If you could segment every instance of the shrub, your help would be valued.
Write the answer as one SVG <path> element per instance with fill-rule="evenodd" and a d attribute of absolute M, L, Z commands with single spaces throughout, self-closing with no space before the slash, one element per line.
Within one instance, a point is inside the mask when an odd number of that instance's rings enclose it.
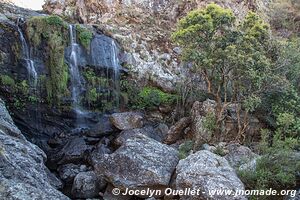
<path fill-rule="evenodd" d="M 139 92 L 138 97 L 138 104 L 137 106 L 142 109 L 153 109 L 161 105 L 170 105 L 176 102 L 176 95 L 166 93 L 156 88 L 150 87 L 145 87 Z"/>
<path fill-rule="evenodd" d="M 185 141 L 183 144 L 182 143 L 179 147 L 179 157 L 180 159 L 184 159 L 188 156 L 190 152 L 193 148 L 194 142 L 190 140 Z"/>
<path fill-rule="evenodd" d="M 213 113 L 215 112 L 208 112 L 203 121 L 203 127 L 211 134 L 213 134 L 216 130 L 218 128 L 215 114 Z"/>
<path fill-rule="evenodd" d="M 265 131 L 263 135 L 262 141 L 260 145 L 263 154 L 257 161 L 256 167 L 255 171 L 248 170 L 244 171 L 239 171 L 239 175 L 241 179 L 246 185 L 247 188 L 252 189 L 260 189 L 260 190 L 272 188 L 278 190 L 293 188 L 296 184 L 296 179 L 297 173 L 300 169 L 300 162 L 293 150 L 298 144 L 299 146 L 297 139 L 288 138 L 282 139 L 281 133 L 277 132 L 274 138 L 272 148 L 268 145 L 269 143 L 268 138 L 269 133 Z M 260 197 L 263 199 L 267 199 L 267 197 Z"/>

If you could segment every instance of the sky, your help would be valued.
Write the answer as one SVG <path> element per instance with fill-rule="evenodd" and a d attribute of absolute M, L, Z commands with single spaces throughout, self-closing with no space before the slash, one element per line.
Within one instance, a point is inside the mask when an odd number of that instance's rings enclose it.
<path fill-rule="evenodd" d="M 42 10 L 42 5 L 44 4 L 44 0 L 11 0 L 14 4 L 21 7 L 28 8 L 35 10 Z"/>

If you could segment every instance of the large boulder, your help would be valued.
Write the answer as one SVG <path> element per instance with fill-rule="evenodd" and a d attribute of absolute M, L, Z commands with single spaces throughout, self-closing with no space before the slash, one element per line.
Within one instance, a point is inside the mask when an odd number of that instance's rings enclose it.
<path fill-rule="evenodd" d="M 106 183 L 102 177 L 97 177 L 95 173 L 92 171 L 88 171 L 90 172 L 81 172 L 78 174 L 76 176 L 73 183 L 72 190 L 72 195 L 77 198 L 91 198 L 98 197 L 101 190 L 105 188 L 106 184 Z"/>
<path fill-rule="evenodd" d="M 108 182 L 112 183 L 116 187 L 122 190 L 126 188 L 133 189 L 143 188 L 147 187 L 154 188 L 163 188 L 168 186 L 172 174 L 175 169 L 179 159 L 178 156 L 178 152 L 174 149 L 166 145 L 160 143 L 143 135 L 137 135 L 134 137 L 126 140 L 124 144 L 112 154 L 105 154 L 94 167 L 98 175 L 103 173 Z"/>
<path fill-rule="evenodd" d="M 58 200 L 69 199 L 53 187 L 50 182 L 44 162 L 46 159 L 45 153 L 40 149 L 38 147 L 27 141 L 20 131 L 15 125 L 11 117 L 5 107 L 4 102 L 0 99 L 0 173 L 0 199 L 13 200 L 35 199 L 48 200 Z"/>
<path fill-rule="evenodd" d="M 165 138 L 168 132 L 168 130 L 167 132 L 168 127 L 164 127 L 167 125 L 160 124 L 156 127 L 150 126 L 146 126 L 142 128 L 135 129 L 122 131 L 119 135 L 114 141 L 115 145 L 120 146 L 125 143 L 127 139 L 135 136 L 141 134 L 153 139 L 159 142 L 162 142 Z"/>
<path fill-rule="evenodd" d="M 111 115 L 110 119 L 113 125 L 117 128 L 121 130 L 128 130 L 132 129 L 139 128 L 143 127 L 143 117 L 140 113 L 130 112 L 126 112 L 122 113 L 115 113 Z"/>
<path fill-rule="evenodd" d="M 231 191 L 243 190 L 245 189 L 243 184 L 237 176 L 234 169 L 230 166 L 226 159 L 219 156 L 207 150 L 203 150 L 189 156 L 185 159 L 180 161 L 176 169 L 176 189 L 181 190 L 188 188 L 197 190 L 201 190 L 198 196 L 180 196 L 182 197 L 179 199 L 190 200 L 216 199 L 221 200 L 246 199 L 244 196 L 235 197 L 231 196 L 211 196 L 210 192 L 214 190 L 233 190 Z"/>
<path fill-rule="evenodd" d="M 191 126 L 191 132 L 194 138 L 195 142 L 195 147 L 196 149 L 200 148 L 203 144 L 208 143 L 212 140 L 212 136 L 213 136 L 211 131 L 206 129 L 204 124 L 205 122 L 205 118 L 209 113 L 213 113 L 215 112 L 216 102 L 212 100 L 209 99 L 201 103 L 197 101 L 193 104 L 191 112 L 192 118 L 193 120 Z"/>

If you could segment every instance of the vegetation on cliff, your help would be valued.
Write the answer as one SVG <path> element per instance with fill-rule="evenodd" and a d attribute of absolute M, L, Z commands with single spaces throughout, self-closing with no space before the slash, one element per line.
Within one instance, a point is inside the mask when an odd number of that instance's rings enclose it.
<path fill-rule="evenodd" d="M 47 66 L 48 74 L 46 81 L 46 86 L 49 103 L 59 104 L 62 98 L 69 94 L 68 87 L 68 67 L 64 60 L 64 56 L 65 48 L 68 44 L 68 24 L 61 19 L 60 17 L 56 16 L 37 16 L 31 18 L 27 21 L 27 25 L 26 32 L 31 44 L 34 49 L 46 48 L 48 50 L 45 51 L 44 60 Z"/>

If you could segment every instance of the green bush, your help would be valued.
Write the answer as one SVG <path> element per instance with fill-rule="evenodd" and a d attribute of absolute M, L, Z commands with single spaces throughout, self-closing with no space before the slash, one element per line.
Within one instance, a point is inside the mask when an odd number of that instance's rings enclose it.
<path fill-rule="evenodd" d="M 58 16 L 54 15 L 50 16 L 49 16 L 45 18 L 46 22 L 50 25 L 63 26 L 65 22 Z"/>
<path fill-rule="evenodd" d="M 142 109 L 153 109 L 161 105 L 170 105 L 174 103 L 175 103 L 177 96 L 172 94 L 166 93 L 156 88 L 150 87 L 145 87 L 139 92 L 138 97 L 138 103 L 137 107 L 141 108 Z"/>
<path fill-rule="evenodd" d="M 217 124 L 216 117 L 214 113 L 215 112 L 208 112 L 203 121 L 203 127 L 208 131 L 209 131 L 210 134 L 214 133 L 218 127 Z"/>
<path fill-rule="evenodd" d="M 297 174 L 300 170 L 300 163 L 299 159 L 293 150 L 299 143 L 298 139 L 288 138 L 282 139 L 281 133 L 277 132 L 274 138 L 272 147 L 268 146 L 269 142 L 268 139 L 269 135 L 268 131 L 264 131 L 263 138 L 260 146 L 263 154 L 257 161 L 256 167 L 255 171 L 239 171 L 239 175 L 241 179 L 245 184 L 248 189 L 256 189 L 263 190 L 271 188 L 278 190 L 287 189 L 293 189 L 296 185 L 296 178 Z M 269 199 L 266 197 L 261 197 L 261 199 Z"/>

